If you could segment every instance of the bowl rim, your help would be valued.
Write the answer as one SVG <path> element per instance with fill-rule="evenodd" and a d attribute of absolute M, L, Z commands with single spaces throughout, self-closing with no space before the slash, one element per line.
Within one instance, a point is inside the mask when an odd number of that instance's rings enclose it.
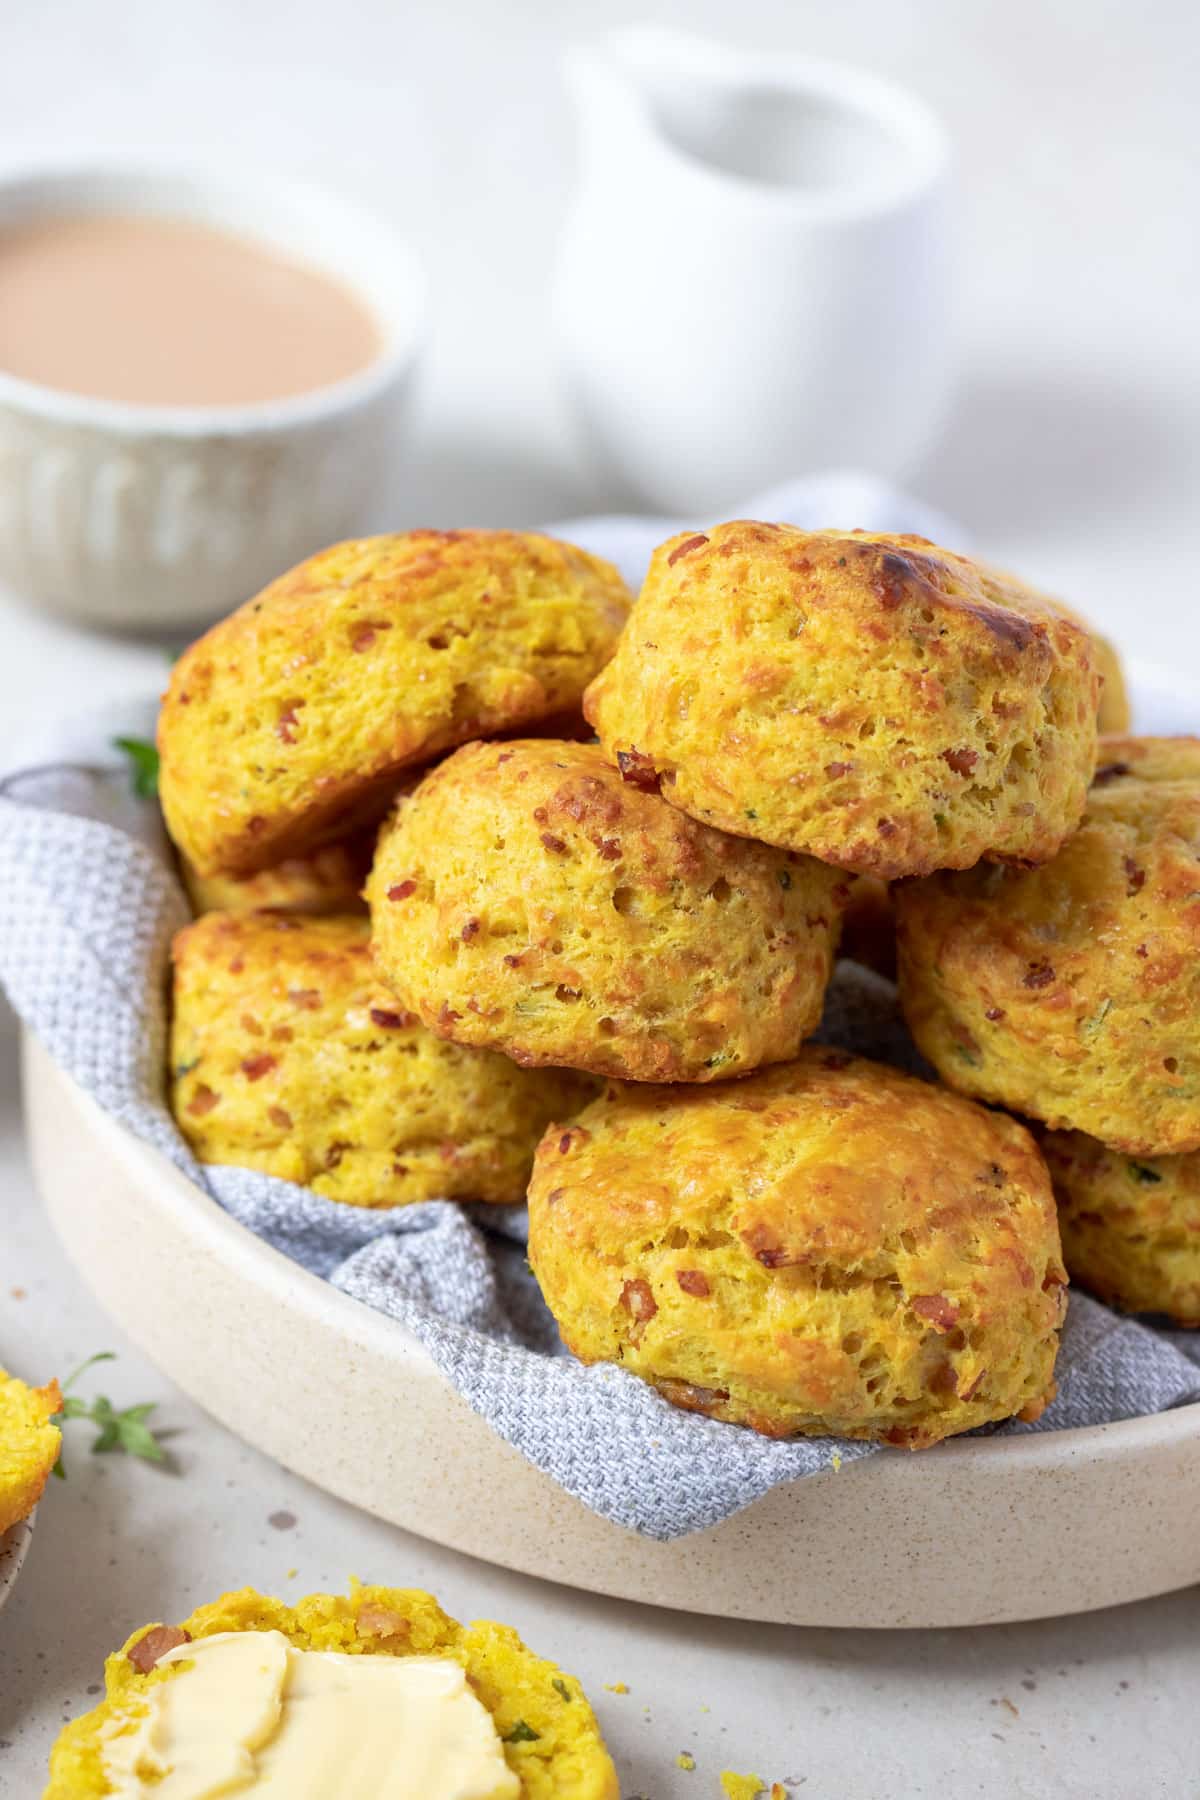
<path fill-rule="evenodd" d="M 45 159 L 0 165 L 0 236 L 9 220 L 111 212 L 198 221 L 242 238 L 258 248 L 276 251 L 331 278 L 369 312 L 381 335 L 381 346 L 368 365 L 340 380 L 276 400 L 209 406 L 120 402 L 33 382 L 0 368 L 0 406 L 68 427 L 96 429 L 124 439 L 171 438 L 190 441 L 278 434 L 323 422 L 370 404 L 403 379 L 416 361 L 428 337 L 428 279 L 415 249 L 380 212 L 320 181 L 265 172 L 250 174 L 230 162 L 156 158 L 153 164 L 130 157 L 114 156 L 94 159 Z M 317 247 L 323 230 L 344 243 L 372 246 L 359 260 L 376 264 L 376 281 L 338 269 L 328 251 Z M 379 294 L 385 285 L 396 289 L 396 304 L 381 304 Z M 310 239 L 302 231 L 302 218 L 313 226 Z"/>

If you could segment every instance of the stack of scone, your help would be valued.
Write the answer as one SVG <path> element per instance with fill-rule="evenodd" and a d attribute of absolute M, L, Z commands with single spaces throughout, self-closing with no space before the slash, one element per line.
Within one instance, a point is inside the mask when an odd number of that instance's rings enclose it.
<path fill-rule="evenodd" d="M 664 543 L 635 604 L 609 565 L 547 537 L 503 532 L 417 533 L 336 547 L 283 578 L 192 647 L 176 664 L 159 727 L 164 813 L 202 914 L 176 941 L 172 1095 L 179 1124 L 202 1160 L 252 1165 L 353 1205 L 390 1206 L 435 1197 L 530 1202 L 530 1259 L 565 1340 L 581 1359 L 617 1361 L 675 1403 L 776 1436 L 833 1433 L 919 1447 L 992 1420 L 1036 1416 L 1050 1397 L 1066 1279 L 1047 1161 L 1024 1126 L 961 1095 L 997 1101 L 1077 1135 L 1046 1137 L 1079 1276 L 1121 1303 L 1189 1313 L 1173 1285 L 1186 1251 L 1188 1157 L 1200 1144 L 1186 943 L 1200 747 L 1107 746 L 1094 788 L 1098 714 L 1125 725 L 1116 658 L 1076 617 L 1007 576 L 916 539 L 736 522 Z M 847 910 L 856 953 L 886 966 L 898 913 L 902 990 L 915 1034 L 944 1088 L 806 1041 L 816 1029 Z M 1116 1196 L 1116 1151 L 1143 1170 Z"/>

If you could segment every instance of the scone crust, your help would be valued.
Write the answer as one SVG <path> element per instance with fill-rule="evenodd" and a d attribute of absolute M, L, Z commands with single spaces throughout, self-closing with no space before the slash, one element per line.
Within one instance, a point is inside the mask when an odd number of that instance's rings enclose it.
<path fill-rule="evenodd" d="M 557 1064 L 634 1080 L 708 1082 L 789 1057 L 817 1024 L 832 963 L 845 884 L 837 872 L 806 858 L 722 834 L 687 817 L 613 770 L 596 746 L 526 740 L 467 746 L 433 770 L 382 830 L 368 887 L 377 967 L 398 998 L 435 1032 L 462 1043 L 491 1047 L 525 1064 Z"/>
<path fill-rule="evenodd" d="M 185 1631 L 191 1639 L 233 1631 L 278 1630 L 297 1648 L 353 1654 L 443 1656 L 462 1664 L 477 1697 L 491 1714 L 503 1741 L 522 1720 L 538 1736 L 504 1743 L 505 1760 L 520 1779 L 523 1800 L 619 1800 L 616 1777 L 592 1710 L 578 1682 L 527 1649 L 513 1629 L 484 1620 L 465 1627 L 446 1615 L 428 1592 L 353 1584 L 349 1596 L 314 1594 L 292 1605 L 246 1588 L 200 1608 L 171 1632 Z M 140 1699 L 153 1684 L 171 1678 L 175 1665 L 140 1673 L 128 1654 L 158 1626 L 142 1626 L 106 1661 L 106 1699 L 62 1731 L 53 1748 L 44 1800 L 99 1800 L 110 1791 L 101 1762 L 101 1734 L 112 1720 L 136 1713 Z"/>
<path fill-rule="evenodd" d="M 363 832 L 350 839 L 342 839 L 248 875 L 199 875 L 185 859 L 181 861 L 181 873 L 194 913 L 281 910 L 320 915 L 366 913 L 362 890 L 373 854 L 374 833 Z"/>
<path fill-rule="evenodd" d="M 1105 738 L 1083 825 L 1050 865 L 1031 871 L 982 868 L 903 885 L 896 890 L 901 999 L 915 1041 L 946 1082 L 965 1093 L 1005 1105 L 1058 1129 L 1078 1129 L 1128 1155 L 1176 1155 L 1200 1148 L 1200 739 Z"/>
<path fill-rule="evenodd" d="M 711 1091 L 615 1088 L 538 1147 L 530 1194 L 530 1260 L 566 1343 L 584 1362 L 614 1362 L 651 1383 L 672 1402 L 779 1437 L 831 1434 L 921 1447 L 1016 1412 L 1035 1417 L 1049 1396 L 1066 1291 L 1055 1211 L 1046 1167 L 1023 1126 L 885 1067 L 809 1045 L 796 1062 Z"/>
<path fill-rule="evenodd" d="M 1200 1328 L 1200 1153 L 1159 1157 L 1133 1157 L 1106 1147 L 1082 1132 L 1044 1132 L 1039 1139 L 1057 1194 L 1064 1258 L 1072 1279 L 1108 1304 L 1126 1312 L 1165 1315 L 1180 1327 Z"/>
<path fill-rule="evenodd" d="M 39 1501 L 60 1453 L 61 1432 L 50 1420 L 62 1407 L 62 1396 L 57 1381 L 35 1389 L 0 1368 L 0 1536 L 31 1513 Z"/>
<path fill-rule="evenodd" d="M 576 707 L 587 683 L 609 657 L 628 609 L 629 595 L 615 568 L 575 547 L 538 534 L 503 531 L 415 531 L 334 545 L 286 574 L 192 645 L 175 664 L 159 717 L 160 793 L 170 835 L 200 875 L 248 873 L 284 861 L 385 812 L 401 772 L 473 737 L 517 729 Z"/>
<path fill-rule="evenodd" d="M 329 1199 L 366 1207 L 401 1205 L 433 1198 L 457 1198 L 506 1203 L 522 1201 L 536 1141 L 550 1122 L 570 1117 L 594 1092 L 594 1084 L 564 1071 L 524 1071 L 502 1057 L 439 1040 L 378 982 L 371 959 L 367 918 L 318 918 L 270 912 L 253 914 L 207 913 L 175 938 L 171 1097 L 176 1120 L 200 1162 L 250 1167 L 310 1187 Z"/>
<path fill-rule="evenodd" d="M 983 856 L 1036 864 L 1052 856 L 1080 818 L 1094 756 L 1099 683 L 1090 637 L 1082 627 L 1021 583 L 916 537 L 827 531 L 735 520 L 704 533 L 683 533 L 659 547 L 614 658 L 589 689 L 584 708 L 611 760 L 638 754 L 659 778 L 669 802 L 707 823 L 886 879 L 970 866 Z"/>

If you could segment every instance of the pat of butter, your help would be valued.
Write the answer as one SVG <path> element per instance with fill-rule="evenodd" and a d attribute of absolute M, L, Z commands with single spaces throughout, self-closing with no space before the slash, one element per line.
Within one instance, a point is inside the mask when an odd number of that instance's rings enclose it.
<path fill-rule="evenodd" d="M 449 1659 L 299 1651 L 278 1631 L 217 1634 L 179 1646 L 160 1659 L 159 1668 L 186 1663 L 179 1673 L 149 1689 L 134 1729 L 105 1735 L 101 1757 L 112 1794 L 126 1800 L 214 1800 L 227 1795 L 273 1796 L 283 1800 L 483 1800 L 517 1800 L 521 1783 L 507 1765 L 491 1716 L 470 1689 L 461 1665 Z"/>

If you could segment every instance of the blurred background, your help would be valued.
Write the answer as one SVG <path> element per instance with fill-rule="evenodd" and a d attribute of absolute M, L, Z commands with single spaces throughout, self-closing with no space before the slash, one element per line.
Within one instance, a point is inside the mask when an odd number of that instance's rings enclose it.
<path fill-rule="evenodd" d="M 1195 71 L 1200 64 L 1200 12 L 1181 0 L 1141 9 L 1118 1 L 846 0 L 840 6 L 788 0 L 647 0 L 632 14 L 598 0 L 447 0 L 420 6 L 377 0 L 170 0 L 43 0 L 39 7 L 6 8 L 0 57 L 0 160 L 9 165 L 108 154 L 149 162 L 166 155 L 318 179 L 377 208 L 408 237 L 428 271 L 432 331 L 420 378 L 409 451 L 388 495 L 388 524 L 531 524 L 628 503 L 619 483 L 589 463 L 563 392 L 549 324 L 551 270 L 574 176 L 577 143 L 559 69 L 566 45 L 636 19 L 674 24 L 739 47 L 836 57 L 905 84 L 940 115 L 953 146 L 956 383 L 938 442 L 902 475 L 906 489 L 960 521 L 975 546 L 1085 609 L 1131 652 L 1179 667 L 1200 663 L 1200 628 L 1194 625 L 1193 511 L 1200 480 L 1200 229 Z M 81 658 L 76 629 L 6 601 L 0 611 L 6 724 L 96 692 L 121 693 L 160 679 L 162 652 L 126 639 L 95 638 Z"/>

